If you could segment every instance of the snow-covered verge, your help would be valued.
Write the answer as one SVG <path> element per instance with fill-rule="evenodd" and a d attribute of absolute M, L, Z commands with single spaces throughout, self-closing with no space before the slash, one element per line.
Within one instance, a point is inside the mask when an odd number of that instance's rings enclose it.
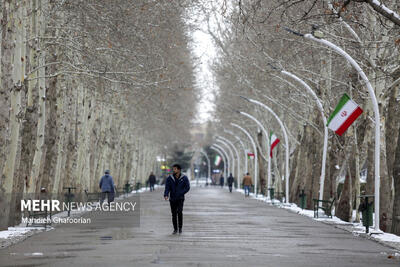
<path fill-rule="evenodd" d="M 11 245 L 19 242 L 22 241 L 36 233 L 41 232 L 42 232 L 46 229 L 43 227 L 25 227 L 22 225 L 21 225 L 13 227 L 9 227 L 8 230 L 0 231 L 0 249 L 3 248 L 7 247 Z M 47 230 L 51 230 L 51 227 L 48 227 Z"/>
<path fill-rule="evenodd" d="M 33 235 L 41 232 L 53 230 L 55 225 L 51 226 L 44 227 L 40 226 L 30 227 L 26 227 L 26 223 L 22 223 L 18 225 L 13 227 L 8 227 L 8 229 L 0 232 L 0 249 L 5 248 L 13 244 L 20 242 Z M 120 196 L 115 198 L 116 201 L 126 198 L 128 198 L 138 193 L 146 192 L 150 190 L 150 188 L 142 188 L 136 191 L 135 190 L 128 194 L 123 194 Z M 70 212 L 70 218 L 75 218 L 81 216 L 88 211 L 83 210 L 77 211 L 79 210 L 75 210 Z M 68 211 L 64 211 L 59 213 L 52 215 L 53 218 L 64 218 L 68 217 Z M 156 189 L 162 186 L 156 185 L 155 184 L 155 189 Z"/>
<path fill-rule="evenodd" d="M 342 220 L 335 216 L 331 218 L 325 215 L 323 210 L 318 210 L 319 218 L 314 218 L 314 211 L 310 210 L 302 209 L 295 204 L 291 203 L 283 203 L 278 200 L 274 200 L 272 201 L 268 198 L 264 196 L 260 195 L 256 197 L 254 193 L 250 193 L 250 198 L 260 201 L 267 203 L 265 204 L 273 205 L 278 208 L 282 208 L 298 214 L 304 216 L 308 217 L 316 221 L 332 225 L 337 228 L 351 232 L 355 236 L 362 236 L 366 238 L 370 239 L 389 247 L 396 249 L 400 251 L 400 236 L 384 232 L 380 230 L 376 230 L 370 226 L 369 233 L 366 233 L 366 228 L 361 223 L 354 223 L 342 221 Z M 244 194 L 244 189 L 237 189 L 234 191 Z M 400 253 L 396 253 L 395 257 L 400 257 Z M 355 210 L 353 213 L 353 220 L 355 217 Z"/>

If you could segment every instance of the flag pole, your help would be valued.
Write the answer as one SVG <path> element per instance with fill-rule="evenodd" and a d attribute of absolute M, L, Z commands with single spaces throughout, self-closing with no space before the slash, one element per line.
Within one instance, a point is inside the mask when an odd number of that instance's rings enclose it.
<path fill-rule="evenodd" d="M 287 132 L 281 120 L 280 119 L 273 110 L 266 105 L 265 104 L 253 99 L 250 99 L 242 96 L 240 97 L 250 102 L 261 106 L 265 109 L 267 110 L 275 117 L 279 124 L 282 130 L 284 135 L 286 148 L 285 163 L 286 174 L 285 175 L 285 182 L 286 198 L 285 203 L 289 203 L 289 153 L 289 144 Z"/>
<path fill-rule="evenodd" d="M 231 148 L 226 141 L 225 141 L 219 136 L 217 136 L 217 138 L 216 142 L 218 142 L 224 145 L 228 150 L 230 154 L 232 159 L 231 163 L 232 163 L 230 167 L 230 173 L 234 174 L 235 166 L 235 160 L 233 152 Z M 227 180 L 227 177 L 226 178 Z"/>
<path fill-rule="evenodd" d="M 240 159 L 238 151 L 232 142 L 226 138 L 222 137 L 223 136 L 218 136 L 218 137 L 226 142 L 232 146 L 237 158 L 237 181 L 239 182 L 240 168 Z M 237 185 L 237 189 L 239 189 L 239 183 Z"/>
<path fill-rule="evenodd" d="M 294 34 L 305 38 L 319 43 L 329 47 L 342 56 L 355 68 L 357 72 L 363 80 L 366 85 L 368 91 L 373 105 L 374 114 L 375 118 L 375 149 L 374 153 L 375 167 L 375 190 L 374 199 L 375 221 L 375 229 L 380 231 L 380 215 L 379 217 L 380 209 L 379 205 L 380 201 L 380 119 L 379 108 L 375 93 L 373 88 L 369 80 L 364 72 L 356 61 L 346 52 L 342 49 L 331 42 L 327 40 L 320 38 L 315 37 L 313 34 L 303 34 L 299 33 L 287 28 L 284 29 L 289 32 Z M 319 36 L 324 33 L 318 31 Z"/>
<path fill-rule="evenodd" d="M 231 164 L 229 155 L 223 147 L 219 145 L 214 143 L 213 146 L 219 149 L 223 152 L 225 157 L 227 160 L 228 165 L 226 169 L 225 167 L 225 180 L 227 176 L 227 172 L 229 169 L 227 168 L 231 168 Z"/>
<path fill-rule="evenodd" d="M 254 151 L 255 157 L 254 161 L 255 159 L 254 167 L 255 171 L 255 194 L 257 198 L 257 190 L 258 172 L 258 157 L 257 148 L 253 138 L 252 137 L 245 129 L 238 125 L 234 123 L 231 123 L 231 125 L 239 129 L 244 133 L 245 133 L 250 140 L 252 144 Z"/>
<path fill-rule="evenodd" d="M 267 146 L 268 162 L 267 183 L 268 189 L 271 187 L 271 157 L 269 156 L 270 146 L 270 142 L 268 133 L 264 126 L 262 125 L 260 121 L 259 121 L 253 116 L 245 112 L 237 111 L 241 114 L 249 118 L 255 122 L 256 122 L 258 126 L 262 129 L 267 140 Z M 267 190 L 267 196 L 270 200 L 270 191 L 271 190 Z"/>
<path fill-rule="evenodd" d="M 199 152 L 205 156 L 207 160 L 208 168 L 208 176 L 206 182 L 206 186 L 208 183 L 208 179 L 210 178 L 211 180 L 211 169 L 210 160 L 208 156 L 203 150 L 199 150 Z"/>
<path fill-rule="evenodd" d="M 219 149 L 213 145 L 210 148 L 217 152 L 221 157 L 224 162 L 224 174 L 226 174 L 227 162 L 227 161 L 223 152 Z"/>
<path fill-rule="evenodd" d="M 320 100 L 313 90 L 312 90 L 310 86 L 297 76 L 289 72 L 282 70 L 280 72 L 292 78 L 302 84 L 312 96 L 316 102 L 322 118 L 324 126 L 324 142 L 323 147 L 322 164 L 321 171 L 320 184 L 319 199 L 323 201 L 324 185 L 325 178 L 326 164 L 327 151 L 328 143 L 328 133 L 327 120 L 325 116 L 324 111 L 322 104 Z"/>
<path fill-rule="evenodd" d="M 224 129 L 224 132 L 228 133 L 235 137 L 239 142 L 241 145 L 244 152 L 245 166 L 245 171 L 244 173 L 247 173 L 248 171 L 248 163 L 247 159 L 246 148 L 243 142 L 240 138 L 241 137 L 239 137 L 233 133 L 233 132 L 226 129 Z M 240 188 L 240 185 L 239 181 L 241 178 L 241 177 L 243 174 L 242 172 L 240 175 L 240 179 L 239 178 L 238 176 L 238 188 Z"/>

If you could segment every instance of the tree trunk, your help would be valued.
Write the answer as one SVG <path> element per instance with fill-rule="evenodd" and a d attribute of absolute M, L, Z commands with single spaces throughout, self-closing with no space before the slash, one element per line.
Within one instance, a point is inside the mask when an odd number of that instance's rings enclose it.
<path fill-rule="evenodd" d="M 5 0 L 3 14 L 2 53 L 6 60 L 10 60 L 2 71 L 3 76 L 2 81 L 3 85 L 2 96 L 4 103 L 10 109 L 1 115 L 9 114 L 9 118 L 1 121 L 3 126 L 7 128 L 1 130 L 2 134 L 1 139 L 6 140 L 5 143 L 0 143 L 3 150 L 0 160 L 2 173 L 1 184 L 1 194 L 3 198 L 0 202 L 0 212 L 2 215 L 0 219 L 0 229 L 3 229 L 9 225 L 10 220 L 10 212 L 14 213 L 11 196 L 15 181 L 14 176 L 19 160 L 19 150 L 18 145 L 20 133 L 21 121 L 23 117 L 22 111 L 21 92 L 24 80 L 25 69 L 24 48 L 24 14 L 25 2 L 15 3 L 11 3 Z M 7 34 L 3 31 L 11 31 Z M 10 92 L 9 97 L 6 91 Z M 10 102 L 7 101 L 10 96 Z M 3 65 L 6 62 L 2 61 Z M 7 65 L 11 63 L 14 65 Z"/>
<path fill-rule="evenodd" d="M 395 158 L 393 166 L 394 189 L 395 192 L 394 197 L 393 212 L 392 229 L 392 233 L 397 234 L 395 235 L 400 235 L 400 128 L 399 126 L 398 132 L 397 147 L 395 153 Z"/>
<path fill-rule="evenodd" d="M 43 164 L 42 160 L 44 152 L 45 137 L 46 115 L 46 88 L 45 73 L 46 75 L 44 64 L 45 66 L 45 54 L 44 41 L 42 38 L 45 33 L 45 21 L 44 10 L 46 7 L 46 0 L 39 0 L 38 9 L 38 24 L 39 46 L 40 50 L 39 55 L 38 85 L 39 95 L 38 102 L 39 100 L 38 108 L 39 106 L 38 115 L 37 131 L 36 144 L 36 148 L 33 160 L 32 169 L 30 175 L 30 179 L 28 183 L 27 189 L 27 193 L 32 194 L 38 192 L 40 186 L 39 182 L 39 175 Z"/>
<path fill-rule="evenodd" d="M 352 211 L 351 196 L 351 175 L 352 174 L 348 173 L 345 178 L 343 189 L 340 196 L 339 201 L 338 207 L 335 213 L 335 217 L 336 216 L 342 220 L 348 222 L 350 222 L 352 217 L 351 215 Z"/>
<path fill-rule="evenodd" d="M 266 166 L 265 162 L 262 157 L 263 152 L 262 149 L 260 150 L 257 146 L 258 152 L 259 172 L 259 185 L 260 193 L 263 195 L 267 194 L 266 193 L 266 188 L 265 169 L 266 169 L 265 164 Z M 262 148 L 264 147 L 263 137 L 263 133 L 260 131 L 257 135 L 257 140 L 259 144 L 259 147 Z M 264 138 L 269 138 L 267 137 L 266 137 Z"/>

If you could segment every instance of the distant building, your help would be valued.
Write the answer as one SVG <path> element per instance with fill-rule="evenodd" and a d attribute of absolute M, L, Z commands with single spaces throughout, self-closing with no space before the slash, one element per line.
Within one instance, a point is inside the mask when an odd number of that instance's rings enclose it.
<path fill-rule="evenodd" d="M 192 142 L 196 144 L 200 147 L 201 147 L 206 143 L 206 139 L 208 130 L 208 123 L 206 122 L 207 123 L 202 123 L 194 124 L 193 128 L 190 131 L 190 132 L 192 136 Z"/>

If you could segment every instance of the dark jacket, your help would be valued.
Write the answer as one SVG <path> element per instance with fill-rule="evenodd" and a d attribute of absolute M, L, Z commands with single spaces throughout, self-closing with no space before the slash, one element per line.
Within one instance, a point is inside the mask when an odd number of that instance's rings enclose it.
<path fill-rule="evenodd" d="M 113 179 L 109 174 L 105 174 L 101 179 L 99 185 L 100 189 L 101 187 L 102 192 L 114 192 L 114 187 L 115 187 Z"/>
<path fill-rule="evenodd" d="M 229 186 L 231 186 L 232 185 L 234 181 L 234 177 L 233 176 L 229 176 L 227 181 Z"/>
<path fill-rule="evenodd" d="M 165 186 L 164 197 L 168 196 L 169 194 L 169 199 L 170 201 L 181 200 L 185 200 L 184 196 L 190 189 L 190 184 L 188 179 L 186 175 L 181 174 L 180 178 L 176 179 L 173 175 L 168 176 Z"/>
<path fill-rule="evenodd" d="M 156 183 L 156 179 L 155 175 L 150 175 L 148 179 L 149 183 L 151 184 L 155 184 Z"/>

